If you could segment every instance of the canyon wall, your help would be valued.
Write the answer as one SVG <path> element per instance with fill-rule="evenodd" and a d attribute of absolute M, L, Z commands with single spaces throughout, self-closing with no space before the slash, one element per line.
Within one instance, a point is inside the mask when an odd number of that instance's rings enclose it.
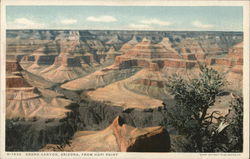
<path fill-rule="evenodd" d="M 199 66 L 205 64 L 225 74 L 225 79 L 230 82 L 224 90 L 228 92 L 242 91 L 243 67 L 243 36 L 241 32 L 184 32 L 150 31 L 109 31 L 65 30 L 7 30 L 6 75 L 7 96 L 6 113 L 7 128 L 6 149 L 10 151 L 102 151 L 165 152 L 170 150 L 172 137 L 177 132 L 167 122 L 167 108 L 174 105 L 175 101 L 166 88 L 169 77 L 176 73 L 180 75 L 185 79 L 194 78 L 199 74 Z M 222 102 L 217 102 L 213 109 L 223 111 L 228 110 L 228 103 Z M 232 98 L 227 95 L 220 97 L 219 101 L 228 101 Z M 98 138 L 98 142 L 93 140 L 89 136 Z M 106 140 L 103 136 L 108 136 L 111 140 Z M 106 143 L 102 143 L 105 139 Z"/>

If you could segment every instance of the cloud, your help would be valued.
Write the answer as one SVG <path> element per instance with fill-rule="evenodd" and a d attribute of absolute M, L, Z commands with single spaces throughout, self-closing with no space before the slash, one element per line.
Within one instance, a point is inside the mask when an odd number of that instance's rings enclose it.
<path fill-rule="evenodd" d="M 15 18 L 13 25 L 12 23 L 12 28 L 30 28 L 34 29 L 43 28 L 45 27 L 45 24 L 36 22 L 26 18 L 17 18 L 16 20 Z"/>
<path fill-rule="evenodd" d="M 77 22 L 77 20 L 75 19 L 64 19 L 60 21 L 62 22 L 60 23 L 68 25 L 72 24 L 76 24 Z"/>
<path fill-rule="evenodd" d="M 150 25 L 151 24 L 163 26 L 168 26 L 172 24 L 172 23 L 168 21 L 164 21 L 157 19 L 148 19 L 150 20 L 145 20 L 139 21 L 144 24 L 149 24 Z"/>
<path fill-rule="evenodd" d="M 114 17 L 112 16 L 101 16 L 97 17 L 93 16 L 89 16 L 89 18 L 88 16 L 86 20 L 88 21 L 97 22 L 104 22 L 108 23 L 109 22 L 114 22 L 118 20 Z"/>
<path fill-rule="evenodd" d="M 136 29 L 150 29 L 151 27 L 149 25 L 143 24 L 129 24 L 129 28 Z"/>
<path fill-rule="evenodd" d="M 206 29 L 210 28 L 212 28 L 215 27 L 211 24 L 204 24 L 201 22 L 197 20 L 195 21 L 194 22 L 193 20 L 192 25 L 198 28 Z"/>

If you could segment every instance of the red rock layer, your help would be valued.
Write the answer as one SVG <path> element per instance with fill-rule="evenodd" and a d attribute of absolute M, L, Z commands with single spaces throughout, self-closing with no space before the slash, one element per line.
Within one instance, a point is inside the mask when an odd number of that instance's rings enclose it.
<path fill-rule="evenodd" d="M 192 61 L 176 60 L 164 60 L 164 66 L 168 67 L 179 68 L 190 68 L 190 69 L 196 66 L 197 66 L 197 62 L 196 61 Z"/>
<path fill-rule="evenodd" d="M 164 67 L 164 66 L 168 67 L 185 68 L 191 68 L 196 66 L 196 58 L 195 54 L 189 53 L 184 53 L 180 55 L 178 53 L 174 48 L 172 48 L 171 44 L 168 39 L 164 38 L 161 42 L 157 44 L 153 44 L 150 40 L 144 39 L 140 43 L 136 44 L 133 48 L 126 52 L 124 55 L 116 57 L 115 64 L 121 67 L 131 67 L 135 66 L 144 67 L 148 68 L 152 70 L 158 70 Z M 153 63 L 152 65 L 152 61 L 158 61 Z"/>
<path fill-rule="evenodd" d="M 231 70 L 233 72 L 239 74 L 243 74 L 243 42 L 236 44 L 235 46 L 229 49 L 229 52 L 228 57 L 231 58 L 234 63 L 234 65 Z"/>
<path fill-rule="evenodd" d="M 188 38 L 184 40 L 183 40 L 179 47 L 180 48 L 180 52 L 181 56 L 183 54 L 195 54 L 196 59 L 200 59 L 200 60 L 205 58 L 205 53 L 203 49 L 197 41 L 193 39 L 189 38 Z"/>
<path fill-rule="evenodd" d="M 243 70 L 242 65 L 238 65 L 234 66 L 231 70 L 233 72 L 239 74 L 243 74 Z"/>
<path fill-rule="evenodd" d="M 227 58 L 210 58 L 206 59 L 206 64 L 211 65 L 222 65 L 227 67 L 231 67 L 233 65 L 233 61 L 232 61 L 226 57 Z"/>
<path fill-rule="evenodd" d="M 22 68 L 17 61 L 6 61 L 6 87 L 9 88 L 30 87 L 32 86 L 28 83 L 26 81 L 22 76 L 20 72 L 21 70 L 22 72 Z"/>
<path fill-rule="evenodd" d="M 150 63 L 149 66 L 149 70 L 152 71 L 160 71 L 161 65 L 160 61 L 159 63 L 155 62 L 157 63 Z"/>
<path fill-rule="evenodd" d="M 235 45 L 229 49 L 228 55 L 222 58 L 208 58 L 206 59 L 206 63 L 209 65 L 220 65 L 228 67 L 233 68 L 232 71 L 241 72 L 242 72 L 243 66 L 243 44 L 242 42 L 240 43 Z M 241 69 L 241 71 L 238 70 Z"/>
<path fill-rule="evenodd" d="M 160 44 L 152 44 L 150 40 L 144 39 L 144 40 L 133 47 L 130 51 L 125 54 L 125 56 L 127 56 L 131 58 L 144 58 L 148 59 L 161 58 L 174 58 L 179 59 L 180 57 L 177 52 L 175 52 L 165 47 L 164 45 Z"/>
<path fill-rule="evenodd" d="M 236 44 L 235 46 L 229 49 L 228 57 L 234 59 L 236 59 L 236 65 L 243 65 L 243 42 Z"/>
<path fill-rule="evenodd" d="M 14 88 L 27 87 L 31 87 L 31 85 L 24 79 L 20 76 L 7 76 L 6 79 L 6 87 L 9 88 Z"/>
<path fill-rule="evenodd" d="M 7 73 L 18 72 L 22 70 L 21 66 L 19 65 L 17 61 L 6 61 L 6 71 Z"/>

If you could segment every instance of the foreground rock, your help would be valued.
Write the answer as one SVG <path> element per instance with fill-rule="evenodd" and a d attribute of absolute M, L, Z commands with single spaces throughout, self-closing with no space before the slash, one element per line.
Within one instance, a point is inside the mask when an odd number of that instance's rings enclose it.
<path fill-rule="evenodd" d="M 73 138 L 72 143 L 62 148 L 57 145 L 47 145 L 39 151 L 96 151 L 103 152 L 107 151 L 118 152 L 168 152 L 170 149 L 170 138 L 168 132 L 162 127 L 158 126 L 154 127 L 142 128 L 135 128 L 128 125 L 124 124 L 121 118 L 117 117 L 110 126 L 103 130 L 99 131 L 82 131 L 75 133 Z"/>

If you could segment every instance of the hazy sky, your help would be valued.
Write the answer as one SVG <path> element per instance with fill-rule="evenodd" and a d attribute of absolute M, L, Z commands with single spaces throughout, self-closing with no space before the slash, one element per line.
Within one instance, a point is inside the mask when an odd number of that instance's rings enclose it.
<path fill-rule="evenodd" d="M 190 30 L 227 31 L 243 31 L 243 7 L 238 7 L 220 6 L 214 7 L 197 7 L 165 6 L 7 6 L 6 12 L 7 24 L 7 29 L 103 29 L 136 30 Z"/>

